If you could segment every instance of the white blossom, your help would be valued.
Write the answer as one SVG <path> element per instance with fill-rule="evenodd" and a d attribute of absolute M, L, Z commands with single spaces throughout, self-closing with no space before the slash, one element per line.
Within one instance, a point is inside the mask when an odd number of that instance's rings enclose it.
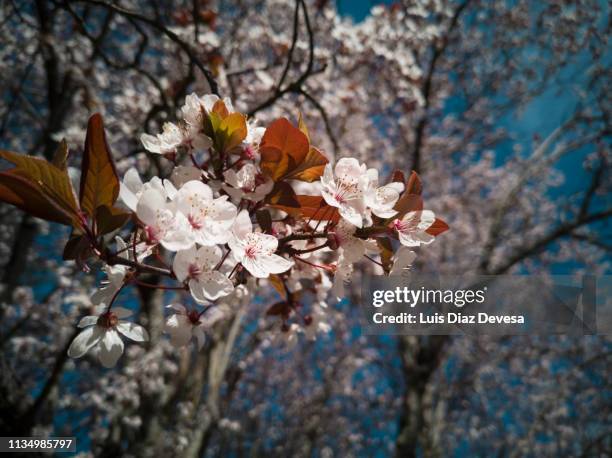
<path fill-rule="evenodd" d="M 195 243 L 195 239 L 189 229 L 190 227 L 188 220 L 182 213 L 175 211 L 175 205 L 168 202 L 165 196 L 157 189 L 150 189 L 143 192 L 138 202 L 136 213 L 139 219 L 144 225 L 145 233 L 148 245 L 154 245 L 161 244 L 165 248 L 172 251 L 176 251 L 189 248 Z"/>
<path fill-rule="evenodd" d="M 171 344 L 177 348 L 184 347 L 195 337 L 198 348 L 202 348 L 205 342 L 205 331 L 210 328 L 218 321 L 225 316 L 218 307 L 210 307 L 201 313 L 195 310 L 188 311 L 182 304 L 171 304 L 166 307 L 173 309 L 175 313 L 169 316 L 165 323 L 164 330 L 170 337 Z"/>
<path fill-rule="evenodd" d="M 435 215 L 432 211 L 426 210 L 420 211 L 412 211 L 407 213 L 400 219 L 395 219 L 392 224 L 397 233 L 401 244 L 410 247 L 415 247 L 424 244 L 430 244 L 436 238 L 425 231 L 435 222 Z"/>
<path fill-rule="evenodd" d="M 73 358 L 80 358 L 92 349 L 96 349 L 99 359 L 103 366 L 110 368 L 115 366 L 124 349 L 124 345 L 119 333 L 136 342 L 143 342 L 149 339 L 146 329 L 135 323 L 121 320 L 133 314 L 129 309 L 116 307 L 107 312 L 106 307 L 99 307 L 99 314 L 86 316 L 81 319 L 78 325 L 79 328 L 84 328 L 73 340 L 68 350 L 68 355 Z"/>
<path fill-rule="evenodd" d="M 354 158 L 342 158 L 337 162 L 335 167 L 332 172 L 332 165 L 328 163 L 325 167 L 324 174 L 321 178 L 322 187 L 321 193 L 328 205 L 338 208 L 341 216 L 354 225 L 358 227 L 363 227 L 363 215 L 366 209 L 364 199 L 364 190 L 368 182 L 368 178 L 366 172 L 366 166 Z"/>
<path fill-rule="evenodd" d="M 237 211 L 236 207 L 224 196 L 214 199 L 213 192 L 210 187 L 200 181 L 189 181 L 179 189 L 175 201 L 177 210 L 184 216 L 187 222 L 187 230 L 193 240 L 202 245 L 211 245 L 227 243 L 231 234 L 230 230 L 235 219 Z"/>
<path fill-rule="evenodd" d="M 403 183 L 397 182 L 392 182 L 383 186 L 378 186 L 378 169 L 369 169 L 367 172 L 369 179 L 368 185 L 364 195 L 365 199 L 365 203 L 375 215 L 381 218 L 390 218 L 398 214 L 393 208 L 400 197 L 400 193 L 404 191 L 404 187 Z"/>
<path fill-rule="evenodd" d="M 247 163 L 237 172 L 233 169 L 227 170 L 224 174 L 226 185 L 223 185 L 223 189 L 231 196 L 234 201 L 239 202 L 242 198 L 254 201 L 259 201 L 272 191 L 274 183 L 271 179 L 265 176 L 257 170 L 256 166 L 251 163 Z"/>
<path fill-rule="evenodd" d="M 208 301 L 214 301 L 231 293 L 233 289 L 233 285 L 226 275 L 219 271 L 214 269 L 222 257 L 221 249 L 217 246 L 205 246 L 198 249 L 194 247 L 186 250 L 178 251 L 174 259 L 173 266 L 173 270 L 179 281 L 187 281 L 192 295 L 195 300 L 200 303 L 205 303 Z"/>
<path fill-rule="evenodd" d="M 266 278 L 271 274 L 275 274 L 285 272 L 293 266 L 293 262 L 286 259 L 278 255 L 274 254 L 278 246 L 278 240 L 274 236 L 260 233 L 252 232 L 252 225 L 247 211 L 243 210 L 238 215 L 232 229 L 232 237 L 228 243 L 233 252 L 236 259 L 254 276 L 258 278 Z"/>

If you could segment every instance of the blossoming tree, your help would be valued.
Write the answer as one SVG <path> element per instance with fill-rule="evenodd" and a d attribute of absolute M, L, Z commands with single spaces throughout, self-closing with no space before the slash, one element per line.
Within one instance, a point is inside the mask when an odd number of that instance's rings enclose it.
<path fill-rule="evenodd" d="M 611 213 L 603 200 L 609 193 L 605 51 L 606 38 L 600 1 L 587 1 L 565 8 L 554 2 L 409 2 L 376 8 L 358 25 L 340 16 L 332 2 L 271 0 L 251 8 L 249 2 L 82 1 L 5 2 L 2 6 L 2 147 L 4 200 L 69 228 L 70 234 L 6 206 L 2 208 L 2 271 L 0 417 L 4 435 L 27 435 L 54 429 L 88 436 L 95 456 L 164 454 L 194 456 L 244 452 L 290 454 L 433 454 L 471 442 L 485 455 L 502 450 L 530 451 L 537 437 L 543 454 L 605 451 L 605 400 L 600 393 L 610 352 L 603 339 L 482 339 L 476 342 L 446 338 L 376 339 L 355 335 L 355 311 L 334 297 L 352 295 L 344 280 L 357 282 L 363 270 L 394 274 L 405 269 L 492 273 L 541 269 L 570 260 L 604 272 L 609 245 L 600 235 Z M 527 106 L 558 79 L 569 80 L 560 92 L 575 95 L 576 105 L 553 127 L 532 138 L 512 138 L 499 123 Z M 554 196 L 562 175 L 555 162 L 583 152 L 585 176 L 577 189 Z M 419 203 L 423 192 L 428 208 L 448 219 L 453 229 L 428 245 L 444 225 Z M 510 403 L 517 431 L 527 424 L 526 435 L 502 434 Z M 586 79 L 568 78 L 563 69 L 578 61 Z M 552 408 L 562 395 L 568 400 L 567 409 Z M 38 161 L 8 150 L 42 157 Z M 59 427 L 51 418 L 69 418 Z M 507 155 L 495 150 L 512 144 Z"/>

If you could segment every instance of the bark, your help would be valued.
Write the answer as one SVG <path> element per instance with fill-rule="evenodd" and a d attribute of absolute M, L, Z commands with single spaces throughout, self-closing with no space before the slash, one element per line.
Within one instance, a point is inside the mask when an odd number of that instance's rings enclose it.
<path fill-rule="evenodd" d="M 411 336 L 401 336 L 398 343 L 401 356 L 405 383 L 402 412 L 399 424 L 399 431 L 396 441 L 396 457 L 408 458 L 418 456 L 421 452 L 426 456 L 439 456 L 434 441 L 429 438 L 432 416 L 424 412 L 431 411 L 431 393 L 429 385 L 433 376 L 439 365 L 447 337 L 441 336 L 416 337 Z"/>

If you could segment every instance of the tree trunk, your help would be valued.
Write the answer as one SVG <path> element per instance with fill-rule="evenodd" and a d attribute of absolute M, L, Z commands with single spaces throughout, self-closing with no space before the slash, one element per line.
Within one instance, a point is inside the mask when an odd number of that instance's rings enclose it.
<path fill-rule="evenodd" d="M 440 359 L 447 337 L 443 336 L 429 336 L 425 337 L 401 336 L 398 341 L 398 345 L 401 356 L 405 383 L 401 416 L 399 422 L 395 456 L 399 458 L 405 458 L 416 457 L 419 452 L 425 456 L 440 456 L 434 441 L 430 433 L 432 429 L 430 423 L 434 417 L 433 412 L 434 407 L 431 402 L 431 389 L 430 382 L 439 364 Z"/>

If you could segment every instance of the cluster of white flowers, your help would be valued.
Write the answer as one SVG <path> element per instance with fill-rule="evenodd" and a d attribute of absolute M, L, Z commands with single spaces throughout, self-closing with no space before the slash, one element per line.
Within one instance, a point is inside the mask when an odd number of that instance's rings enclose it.
<path fill-rule="evenodd" d="M 191 93 L 182 109 L 182 119 L 177 124 L 165 123 L 161 135 L 142 134 L 142 143 L 149 152 L 164 155 L 175 166 L 169 179 L 154 178 L 144 183 L 134 167 L 125 173 L 119 196 L 138 222 L 127 243 L 117 236 L 117 255 L 128 262 L 105 266 L 109 283 L 93 295 L 92 302 L 100 307 L 99 315 L 84 318 L 80 325 L 91 325 L 74 340 L 69 355 L 78 358 L 92 348 L 99 348 L 100 359 L 105 366 L 113 366 L 124 349 L 117 331 L 137 342 L 147 340 L 147 333 L 142 327 L 118 320 L 128 315 L 127 311 L 112 305 L 124 285 L 137 276 L 139 265 L 153 256 L 166 259 L 169 276 L 181 285 L 174 288 L 189 290 L 194 306 L 178 304 L 168 306 L 174 313 L 167 318 L 165 329 L 176 347 L 186 346 L 194 337 L 200 347 L 205 342 L 204 331 L 223 317 L 215 311 L 215 302 L 226 299 L 249 275 L 257 279 L 269 279 L 273 274 L 279 293 L 286 294 L 286 306 L 279 314 L 288 340 L 295 340 L 295 332 L 303 332 L 311 338 L 318 331 L 328 331 L 329 327 L 325 322 L 326 299 L 330 291 L 338 300 L 344 296 L 344 284 L 350 279 L 355 263 L 367 256 L 372 259 L 380 254 L 374 236 L 382 234 L 397 239 L 401 246 L 393 257 L 389 272 L 395 275 L 411 264 L 416 255 L 408 248 L 431 243 L 435 237 L 426 232 L 435 221 L 433 212 L 420 210 L 400 212 L 395 208 L 406 187 L 403 182 L 394 181 L 381 186 L 378 171 L 352 158 L 341 158 L 333 166 L 329 161 L 321 170 L 319 178 L 301 184 L 310 194 L 321 197 L 319 218 L 291 215 L 270 203 L 267 197 L 275 188 L 275 181 L 264 170 L 259 152 L 266 130 L 245 121 L 246 132 L 230 153 L 215 151 L 215 139 L 205 134 L 206 119 L 213 120 L 212 111 L 219 110 L 226 117 L 234 112 L 231 102 L 212 95 L 200 97 Z M 303 282 L 314 283 L 313 313 L 302 317 L 302 326 L 287 321 L 304 290 Z M 265 207 L 270 216 L 269 225 L 261 223 L 255 215 Z M 325 231 L 317 231 L 323 223 Z"/>

